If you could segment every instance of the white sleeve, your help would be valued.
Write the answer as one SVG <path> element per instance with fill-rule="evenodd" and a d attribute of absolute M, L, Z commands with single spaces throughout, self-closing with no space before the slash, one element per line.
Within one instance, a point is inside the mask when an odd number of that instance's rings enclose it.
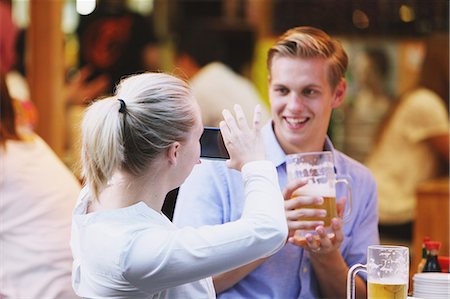
<path fill-rule="evenodd" d="M 288 233 L 284 210 L 284 200 L 279 188 L 276 169 L 270 161 L 254 161 L 243 166 L 242 173 L 245 185 L 245 196 L 246 202 L 242 217 L 237 221 L 220 225 L 204 226 L 197 228 L 186 227 L 181 229 L 147 231 L 137 236 L 123 262 L 125 278 L 137 287 L 153 293 L 161 290 L 204 278 L 235 268 L 276 252 L 285 244 Z"/>

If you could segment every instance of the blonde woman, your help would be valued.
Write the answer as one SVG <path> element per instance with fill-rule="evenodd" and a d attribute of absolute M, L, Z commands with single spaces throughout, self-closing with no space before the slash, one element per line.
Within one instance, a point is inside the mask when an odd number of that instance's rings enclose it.
<path fill-rule="evenodd" d="M 83 172 L 86 184 L 80 195 L 74 214 L 71 246 L 74 254 L 73 285 L 77 295 L 88 298 L 215 298 L 215 291 L 210 276 L 274 253 L 284 245 L 287 237 L 287 224 L 284 216 L 283 199 L 278 186 L 276 169 L 271 162 L 265 160 L 264 148 L 260 131 L 260 113 L 256 109 L 253 125 L 249 127 L 240 106 L 235 108 L 236 118 L 228 111 L 224 111 L 224 120 L 219 124 L 231 158 L 227 164 L 230 168 L 241 171 L 246 188 L 245 209 L 240 220 L 222 225 L 178 229 L 160 212 L 166 195 L 169 191 L 181 185 L 196 164 L 200 163 L 199 156 L 200 150 L 199 139 L 203 131 L 199 108 L 188 85 L 183 81 L 170 75 L 159 73 L 144 73 L 124 79 L 118 86 L 115 95 L 95 102 L 88 108 L 82 124 L 82 154 Z M 210 183 L 204 182 L 196 188 Z"/>

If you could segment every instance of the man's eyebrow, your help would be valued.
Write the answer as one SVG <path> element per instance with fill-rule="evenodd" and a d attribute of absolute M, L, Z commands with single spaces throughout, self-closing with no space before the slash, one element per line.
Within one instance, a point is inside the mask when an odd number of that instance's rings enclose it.
<path fill-rule="evenodd" d="M 285 86 L 285 84 L 281 83 L 274 83 L 271 85 L 278 86 Z"/>

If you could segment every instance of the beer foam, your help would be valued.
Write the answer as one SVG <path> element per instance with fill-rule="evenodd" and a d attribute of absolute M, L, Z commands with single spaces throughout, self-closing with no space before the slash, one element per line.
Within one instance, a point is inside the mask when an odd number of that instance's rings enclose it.
<path fill-rule="evenodd" d="M 385 285 L 400 285 L 405 284 L 408 282 L 403 279 L 403 280 L 400 278 L 391 278 L 393 277 L 387 278 L 370 278 L 369 276 L 368 281 L 368 283 L 380 284 Z"/>
<path fill-rule="evenodd" d="M 301 187 L 295 191 L 293 195 L 296 196 L 305 195 L 309 196 L 326 197 L 336 197 L 336 195 L 335 188 L 332 187 L 328 184 L 314 184 L 309 182 L 309 183 L 304 186 Z"/>

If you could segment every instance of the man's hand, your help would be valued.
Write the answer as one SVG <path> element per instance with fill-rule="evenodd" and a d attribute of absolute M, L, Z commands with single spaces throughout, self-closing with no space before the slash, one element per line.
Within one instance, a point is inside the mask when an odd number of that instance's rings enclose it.
<path fill-rule="evenodd" d="M 288 242 L 302 247 L 309 251 L 313 255 L 325 255 L 330 253 L 336 250 L 338 250 L 344 238 L 344 234 L 342 230 L 342 220 L 341 218 L 344 212 L 345 206 L 345 197 L 338 201 L 337 207 L 338 217 L 332 218 L 331 229 L 331 233 L 327 233 L 327 232 L 323 225 L 319 225 L 315 228 L 316 236 L 314 236 L 311 234 L 305 234 L 306 242 L 302 239 L 296 238 L 295 236 L 289 237 Z"/>
<path fill-rule="evenodd" d="M 89 104 L 93 100 L 98 97 L 104 95 L 107 90 L 110 81 L 108 77 L 104 75 L 98 77 L 90 81 L 87 81 L 88 77 L 91 75 L 92 71 L 89 67 L 84 67 L 66 84 L 66 105 L 82 105 Z"/>
<path fill-rule="evenodd" d="M 323 197 L 301 196 L 295 195 L 295 191 L 301 187 L 307 184 L 307 181 L 300 179 L 288 183 L 283 191 L 283 196 L 285 200 L 285 210 L 288 226 L 290 238 L 294 236 L 295 231 L 300 229 L 311 230 L 325 223 L 322 221 L 306 221 L 300 219 L 303 217 L 324 217 L 326 214 L 325 210 L 319 209 L 302 208 L 306 205 L 318 205 L 323 204 Z"/>

